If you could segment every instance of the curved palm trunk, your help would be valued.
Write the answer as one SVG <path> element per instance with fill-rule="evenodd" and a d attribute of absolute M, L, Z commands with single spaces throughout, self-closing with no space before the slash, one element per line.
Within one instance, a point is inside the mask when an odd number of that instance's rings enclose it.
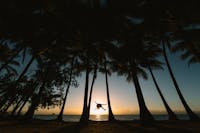
<path fill-rule="evenodd" d="M 28 100 L 30 97 L 32 93 L 30 93 L 30 95 L 29 93 L 27 97 L 26 95 L 26 97 L 22 104 L 17 113 L 17 116 L 20 116 L 22 110 L 28 101 Z M 35 86 L 35 88 L 36 88 L 36 87 Z M 32 92 L 33 92 L 33 91 L 32 90 Z"/>
<path fill-rule="evenodd" d="M 97 69 L 95 68 L 92 82 L 91 86 L 90 91 L 89 99 L 88 106 L 87 118 L 89 119 L 90 114 L 91 102 L 93 90 L 93 88 L 97 75 Z"/>
<path fill-rule="evenodd" d="M 66 102 L 67 97 L 69 90 L 71 82 L 71 80 L 68 85 L 66 90 L 64 99 L 63 100 L 63 104 L 60 112 L 57 118 L 58 121 L 62 121 L 63 119 L 63 114 Z"/>
<path fill-rule="evenodd" d="M 177 120 L 177 118 L 175 114 L 169 106 L 162 93 L 159 86 L 158 85 L 158 84 L 152 71 L 151 67 L 149 67 L 149 70 L 152 77 L 153 81 L 160 96 L 164 105 L 169 117 L 169 120 Z"/>
<path fill-rule="evenodd" d="M 14 116 L 15 113 L 22 103 L 23 101 L 22 97 L 17 103 L 15 107 L 13 109 L 11 113 L 11 116 Z"/>
<path fill-rule="evenodd" d="M 8 101 L 7 105 L 3 106 L 5 107 L 0 111 L 3 112 L 7 112 L 7 111 L 11 106 L 16 99 L 15 95 L 14 97 L 12 97 L 10 101 Z"/>
<path fill-rule="evenodd" d="M 65 93 L 65 97 L 64 98 L 62 107 L 60 112 L 57 118 L 58 121 L 62 121 L 63 119 L 63 114 L 66 102 L 67 97 L 69 90 L 69 89 L 71 85 L 72 76 L 73 68 L 73 60 L 72 63 L 71 67 L 69 80 L 67 88 Z"/>
<path fill-rule="evenodd" d="M 0 106 L 0 112 L 2 112 L 4 106 L 7 101 L 6 97 L 5 99 L 4 97 L 2 101 L 1 99 Z"/>
<path fill-rule="evenodd" d="M 84 97 L 84 101 L 83 110 L 80 120 L 80 122 L 88 122 L 89 119 L 87 117 L 88 108 L 87 107 L 88 93 L 89 79 L 89 69 L 87 65 L 86 75 L 85 88 Z"/>
<path fill-rule="evenodd" d="M 40 88 L 38 95 L 33 98 L 32 103 L 25 115 L 25 119 L 30 120 L 32 119 L 34 114 L 35 110 L 39 104 L 42 93 L 44 89 L 46 83 L 44 81 L 42 85 Z"/>
<path fill-rule="evenodd" d="M 19 117 L 21 113 L 21 112 L 28 100 L 28 98 L 24 101 L 23 102 L 23 103 L 19 109 L 17 113 L 17 117 Z"/>
<path fill-rule="evenodd" d="M 108 79 L 108 74 L 106 66 L 106 62 L 104 65 L 104 68 L 106 72 L 105 72 L 106 86 L 107 97 L 108 105 L 108 116 L 109 114 L 108 119 L 110 121 L 114 121 L 115 120 L 112 110 L 110 100 L 109 90 Z"/>
<path fill-rule="evenodd" d="M 5 104 L 7 105 L 4 105 L 0 111 L 0 112 L 4 113 L 7 112 L 7 111 L 11 105 L 12 105 L 14 101 L 13 102 L 7 101 L 9 102 Z"/>
<path fill-rule="evenodd" d="M 132 69 L 133 84 L 134 82 L 137 97 L 139 105 L 140 113 L 140 120 L 144 122 L 153 121 L 154 119 L 152 115 L 146 106 L 142 92 L 139 82 L 139 78 L 138 80 L 137 73 L 133 70 Z"/>
<path fill-rule="evenodd" d="M 12 117 L 14 115 L 18 108 L 20 108 L 18 112 L 22 112 L 21 111 L 23 107 L 26 103 L 26 100 L 27 102 L 33 92 L 36 88 L 37 87 L 37 83 L 35 81 L 35 86 L 33 88 L 28 91 L 28 93 L 25 93 L 20 100 L 19 100 L 11 113 Z M 18 113 L 17 114 L 18 116 Z"/>
<path fill-rule="evenodd" d="M 16 100 L 17 97 L 13 95 L 10 100 L 7 101 L 6 99 L 6 104 L 5 102 L 1 108 L 0 112 L 4 112 L 3 113 L 7 112 L 7 110 L 12 106 L 10 105 L 14 105 L 13 104 L 17 99 Z M 15 93 L 16 93 L 16 92 L 15 91 Z"/>
<path fill-rule="evenodd" d="M 191 109 L 185 100 L 181 92 L 177 82 L 174 75 L 172 70 L 167 56 L 166 49 L 164 42 L 162 40 L 161 44 L 162 42 L 164 57 L 165 61 L 167 65 L 168 70 L 170 74 L 171 78 L 173 82 L 179 97 L 188 115 L 191 121 L 192 120 L 199 120 L 199 118 Z"/>
<path fill-rule="evenodd" d="M 21 113 L 22 110 L 28 101 L 28 100 L 38 86 L 37 81 L 36 83 L 35 81 L 34 86 L 28 93 L 24 98 L 24 102 L 23 100 L 22 103 L 20 107 L 19 108 L 18 112 L 17 113 L 17 117 L 19 117 Z"/>
<path fill-rule="evenodd" d="M 74 56 L 71 62 L 71 68 L 69 76 L 70 76 L 69 79 L 68 85 L 65 93 L 65 96 L 63 100 L 63 104 L 60 112 L 57 118 L 58 121 L 62 121 L 63 119 L 63 114 L 66 102 L 67 96 L 68 95 L 69 89 L 71 85 L 72 76 L 73 72 L 74 62 Z"/>

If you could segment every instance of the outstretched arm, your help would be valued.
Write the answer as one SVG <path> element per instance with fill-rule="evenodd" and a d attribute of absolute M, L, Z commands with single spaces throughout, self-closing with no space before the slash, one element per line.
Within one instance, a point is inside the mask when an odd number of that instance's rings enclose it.
<path fill-rule="evenodd" d="M 100 107 L 105 111 L 106 109 L 104 107 Z"/>

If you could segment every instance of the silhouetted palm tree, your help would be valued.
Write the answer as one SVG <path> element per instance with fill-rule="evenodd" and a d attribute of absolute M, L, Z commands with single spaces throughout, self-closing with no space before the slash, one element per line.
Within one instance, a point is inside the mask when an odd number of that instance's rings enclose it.
<path fill-rule="evenodd" d="M 148 68 L 152 77 L 154 83 L 159 94 L 161 98 L 163 103 L 164 103 L 164 105 L 169 117 L 169 120 L 177 120 L 177 118 L 175 114 L 170 107 L 165 99 L 159 86 L 154 75 L 152 70 L 150 66 L 149 68 Z"/>
<path fill-rule="evenodd" d="M 109 87 L 108 82 L 108 76 L 110 73 L 108 67 L 107 66 L 108 62 L 105 58 L 104 62 L 105 60 L 104 65 L 105 76 L 106 84 L 106 90 L 108 105 L 108 114 L 109 116 L 108 117 L 109 121 L 114 121 L 115 119 L 112 111 L 110 99 Z"/>
<path fill-rule="evenodd" d="M 13 113 L 15 113 L 17 111 L 17 116 L 18 118 L 21 114 L 22 110 L 28 102 L 28 101 L 32 96 L 36 90 L 39 84 L 37 83 L 39 82 L 33 81 L 36 79 L 29 81 L 28 82 L 25 87 L 25 91 L 22 96 L 21 100 L 22 102 L 20 106 L 18 108 L 19 109 L 18 112 L 16 108 L 16 110 L 13 109 Z"/>
<path fill-rule="evenodd" d="M 112 69 L 112 64 L 113 66 L 111 59 L 109 59 L 109 56 L 111 56 L 113 51 L 111 51 L 115 49 L 115 46 L 111 43 L 107 41 L 102 41 L 100 44 L 99 50 L 100 52 L 100 59 L 101 57 L 100 63 L 100 67 L 99 71 L 103 73 L 104 74 L 105 74 L 106 90 L 107 99 L 108 105 L 108 120 L 111 121 L 115 121 L 115 118 L 112 110 L 110 96 L 109 86 L 108 79 L 108 75 L 111 75 Z"/>
<path fill-rule="evenodd" d="M 19 95 L 17 99 L 18 100 L 15 106 L 14 106 L 12 111 L 11 112 L 11 116 L 14 116 L 17 110 L 22 106 L 24 105 L 22 104 L 26 104 L 26 103 L 35 90 L 35 89 L 37 86 L 37 82 L 35 82 L 31 80 L 29 81 L 26 79 L 27 80 L 23 81 L 23 85 L 24 84 L 26 85 L 18 91 L 19 94 L 17 95 Z"/>
<path fill-rule="evenodd" d="M 62 121 L 63 119 L 63 114 L 67 98 L 67 94 L 68 96 L 70 86 L 74 84 L 71 82 L 75 82 L 73 81 L 74 79 L 74 70 L 75 58 L 74 56 L 71 60 L 71 62 L 69 70 L 66 71 L 70 71 L 66 73 L 68 74 L 64 76 L 64 78 L 68 78 L 67 81 L 64 82 L 67 82 L 67 86 L 65 94 L 63 101 L 62 107 L 60 112 L 57 118 L 58 121 Z"/>
<path fill-rule="evenodd" d="M 164 97 L 159 86 L 153 73 L 152 68 L 155 69 L 163 69 L 162 67 L 163 63 L 157 59 L 158 57 L 162 55 L 162 49 L 158 46 L 160 45 L 154 44 L 152 44 L 150 43 L 147 50 L 149 51 L 144 52 L 147 54 L 143 55 L 147 57 L 147 60 L 144 59 L 142 64 L 141 62 L 141 64 L 142 66 L 147 68 L 149 71 L 154 83 L 164 105 L 169 116 L 169 120 L 177 120 L 177 118 L 175 114 L 172 110 L 167 103 L 167 102 Z M 151 57 L 150 61 L 149 59 L 148 61 L 148 57 Z"/>
<path fill-rule="evenodd" d="M 183 32 L 182 28 L 179 23 L 180 20 L 176 19 L 179 17 L 174 17 L 181 12 L 173 12 L 172 14 L 171 10 L 169 10 L 167 9 L 161 18 L 159 23 L 160 25 L 159 29 L 160 33 L 159 34 L 160 38 L 159 39 L 157 38 L 156 40 L 161 46 L 163 50 L 163 54 L 165 62 L 166 62 L 167 68 L 168 70 L 174 85 L 177 92 L 185 109 L 191 120 L 198 120 L 199 118 L 191 109 L 184 98 L 181 92 L 178 84 L 175 77 L 169 62 L 169 60 L 167 56 L 166 46 L 171 47 L 177 42 L 173 42 L 174 44 L 170 44 L 170 39 L 172 35 L 172 38 L 177 38 L 177 34 L 178 35 L 178 39 L 175 41 L 182 42 L 182 40 L 177 40 L 179 39 L 183 39 L 184 41 L 184 38 L 187 40 L 187 37 L 186 36 L 182 38 L 180 38 L 180 34 L 184 33 Z M 190 3 L 184 2 L 183 6 L 187 6 L 187 4 L 193 4 L 195 3 Z M 174 4 L 173 2 L 169 4 L 173 4 L 176 6 L 178 6 L 176 2 Z M 185 15 L 184 17 L 186 17 Z"/>
<path fill-rule="evenodd" d="M 86 59 L 86 66 L 85 81 L 85 85 L 84 100 L 83 110 L 80 120 L 80 122 L 87 122 L 88 120 L 88 115 L 87 117 L 88 111 L 87 105 L 88 101 L 87 103 L 88 98 L 88 94 L 89 80 L 90 69 L 89 66 L 89 61 L 90 60 Z"/>
<path fill-rule="evenodd" d="M 58 96 L 56 93 L 55 97 L 52 93 L 53 93 L 53 89 L 51 88 L 58 87 L 56 86 L 62 84 L 62 80 L 60 81 L 58 80 L 62 79 L 62 74 L 59 70 L 60 66 L 59 67 L 58 63 L 54 62 L 54 60 L 48 61 L 50 60 L 44 60 L 38 65 L 38 69 L 35 74 L 35 78 L 39 80 L 36 81 L 39 83 L 38 92 L 35 92 L 32 96 L 31 103 L 29 107 L 27 113 L 26 111 L 25 118 L 28 119 L 32 119 L 32 118 L 37 107 L 41 104 L 41 106 L 45 107 L 50 105 L 54 102 L 52 100 Z"/>
<path fill-rule="evenodd" d="M 168 70 L 170 74 L 172 80 L 174 84 L 175 88 L 182 103 L 188 115 L 191 120 L 199 120 L 199 118 L 191 109 L 187 103 L 181 92 L 178 84 L 176 80 L 171 67 L 167 56 L 166 48 L 165 43 L 167 43 L 163 40 L 162 42 L 161 40 L 161 44 L 163 48 L 163 52 L 165 61 L 167 65 Z"/>
<path fill-rule="evenodd" d="M 93 53 L 92 55 L 93 51 L 93 47 L 94 48 L 90 42 L 89 43 L 88 36 L 86 35 L 84 35 L 84 39 L 82 40 L 82 44 L 80 46 L 80 53 L 81 53 L 79 57 L 82 61 L 80 64 L 82 68 L 83 67 L 85 71 L 85 84 L 84 101 L 82 115 L 81 114 L 80 122 L 87 122 L 89 120 L 88 115 L 89 110 L 88 109 L 88 98 L 89 82 L 89 77 L 91 70 L 91 66 L 92 60 L 91 60 Z"/>
<path fill-rule="evenodd" d="M 138 37 L 130 38 L 129 39 L 131 40 L 124 40 L 124 43 L 119 50 L 116 55 L 115 58 L 119 64 L 118 65 L 117 71 L 119 75 L 124 75 L 126 76 L 128 81 L 133 81 L 135 88 L 139 105 L 140 113 L 140 119 L 145 122 L 154 120 L 153 116 L 152 115 L 148 109 L 145 103 L 141 88 L 139 81 L 138 76 L 142 74 L 143 78 L 147 78 L 147 75 L 144 69 L 146 69 L 146 66 L 143 66 L 143 62 L 147 61 L 149 62 L 154 59 L 154 55 L 151 56 L 148 51 L 148 46 L 144 44 L 142 44 L 140 38 Z"/>
<path fill-rule="evenodd" d="M 97 65 L 95 65 L 93 74 L 92 83 L 90 89 L 89 97 L 88 106 L 88 115 L 87 113 L 88 120 L 90 115 L 91 102 L 93 90 L 93 88 L 97 75 Z"/>

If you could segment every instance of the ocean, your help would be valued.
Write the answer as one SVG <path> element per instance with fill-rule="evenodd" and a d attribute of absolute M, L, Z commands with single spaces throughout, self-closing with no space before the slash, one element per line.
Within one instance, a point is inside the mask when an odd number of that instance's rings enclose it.
<path fill-rule="evenodd" d="M 139 120 L 139 115 L 115 115 L 115 118 L 118 120 L 126 121 L 131 120 Z M 80 119 L 80 115 L 64 115 L 63 118 L 64 121 L 69 122 L 78 122 Z M 90 120 L 97 121 L 107 121 L 108 119 L 108 115 L 90 115 Z M 36 115 L 33 117 L 37 119 L 48 120 L 52 120 L 57 118 L 57 115 Z M 168 118 L 169 117 L 165 114 L 161 114 L 163 115 L 154 115 L 154 118 L 157 120 L 167 120 Z M 180 120 L 187 120 L 190 118 L 187 115 L 183 114 L 179 114 L 177 115 Z"/>

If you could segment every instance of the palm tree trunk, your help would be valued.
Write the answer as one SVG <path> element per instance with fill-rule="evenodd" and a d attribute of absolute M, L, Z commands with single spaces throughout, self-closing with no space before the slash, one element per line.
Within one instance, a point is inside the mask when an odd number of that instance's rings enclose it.
<path fill-rule="evenodd" d="M 8 99 L 4 98 L 3 98 L 0 103 L 0 112 L 2 112 L 4 106 Z"/>
<path fill-rule="evenodd" d="M 62 121 L 63 119 L 63 114 L 66 102 L 67 96 L 69 91 L 71 80 L 70 83 L 69 82 L 65 93 L 65 98 L 64 96 L 62 107 L 60 112 L 57 118 L 58 121 Z"/>
<path fill-rule="evenodd" d="M 133 68 L 132 72 L 133 80 L 133 84 L 134 82 L 137 97 L 139 105 L 140 113 L 140 120 L 144 122 L 153 121 L 154 119 L 152 115 L 146 106 L 142 92 L 139 82 L 139 80 L 137 76 L 137 74 Z"/>
<path fill-rule="evenodd" d="M 105 61 L 104 68 L 106 72 L 105 72 L 106 86 L 107 97 L 108 105 L 108 116 L 109 114 L 108 119 L 110 121 L 115 121 L 115 120 L 112 110 L 110 100 L 109 89 L 108 80 L 108 76 L 107 65 Z"/>
<path fill-rule="evenodd" d="M 17 113 L 17 117 L 19 117 L 21 113 L 21 112 L 28 100 L 28 97 L 27 100 L 24 101 Z"/>
<path fill-rule="evenodd" d="M 2 108 L 0 112 L 5 113 L 9 108 L 12 104 L 14 102 L 8 101 L 7 105 L 5 104 Z"/>
<path fill-rule="evenodd" d="M 31 94 L 31 92 L 25 99 L 23 102 L 23 103 L 17 113 L 18 118 L 19 117 L 21 113 L 22 110 L 28 101 L 29 97 L 30 99 Z M 35 88 L 36 88 L 36 87 L 35 86 Z"/>
<path fill-rule="evenodd" d="M 90 114 L 91 102 L 92 96 L 93 88 L 97 75 L 97 68 L 95 68 L 93 76 L 92 84 L 91 85 L 89 98 L 88 107 L 87 118 L 89 119 Z"/>
<path fill-rule="evenodd" d="M 11 113 L 11 116 L 14 116 L 15 113 L 22 103 L 23 99 L 21 98 L 17 103 L 15 107 L 13 109 Z"/>
<path fill-rule="evenodd" d="M 14 102 L 14 101 L 18 99 L 16 99 L 17 97 L 16 96 L 12 96 L 10 100 L 8 100 L 6 104 L 4 103 L 5 104 L 1 107 L 2 109 L 1 108 L 1 112 L 6 113 L 4 112 L 8 112 L 7 111 Z M 2 108 L 2 107 L 3 107 L 4 108 Z"/>
<path fill-rule="evenodd" d="M 62 121 L 63 119 L 63 114 L 66 102 L 67 97 L 69 90 L 69 89 L 71 85 L 72 75 L 73 71 L 73 67 L 74 65 L 73 64 L 74 60 L 72 60 L 70 74 L 68 85 L 66 90 L 64 99 L 62 107 L 60 112 L 57 118 L 58 121 Z"/>
<path fill-rule="evenodd" d="M 80 122 L 88 122 L 87 114 L 88 110 L 87 106 L 88 94 L 89 79 L 89 75 L 90 71 L 89 72 L 89 68 L 87 65 L 86 75 L 85 88 L 84 97 L 84 101 L 83 110 L 80 120 Z"/>
<path fill-rule="evenodd" d="M 31 105 L 25 115 L 25 119 L 30 120 L 32 119 L 36 108 L 39 104 L 42 93 L 45 87 L 46 82 L 43 82 L 42 86 L 40 88 L 38 95 L 33 98 Z"/>
<path fill-rule="evenodd" d="M 192 120 L 199 120 L 199 118 L 191 109 L 185 100 L 181 92 L 177 82 L 174 75 L 172 70 L 167 56 L 166 49 L 164 42 L 165 41 L 160 42 L 162 43 L 163 49 L 164 58 L 167 65 L 168 70 L 170 74 L 171 78 L 173 82 L 179 97 L 188 115 L 191 121 Z"/>
<path fill-rule="evenodd" d="M 177 120 L 177 118 L 175 114 L 169 106 L 162 93 L 160 89 L 160 87 L 159 87 L 154 75 L 152 70 L 151 67 L 148 67 L 151 75 L 154 83 L 159 94 L 161 98 L 167 112 L 169 117 L 169 120 Z"/>
<path fill-rule="evenodd" d="M 21 102 L 23 102 L 17 113 L 17 117 L 19 117 L 21 113 L 21 112 L 25 105 L 28 101 L 28 100 L 33 93 L 37 87 L 38 85 L 36 81 L 35 82 L 33 85 L 34 86 L 32 89 L 31 88 L 29 92 L 28 90 L 28 94 L 23 98 L 25 98 L 24 101 Z"/>
<path fill-rule="evenodd" d="M 64 99 L 62 107 L 60 112 L 57 118 L 58 121 L 62 121 L 63 119 L 63 114 L 66 102 L 67 97 L 69 90 L 69 89 L 71 85 L 72 76 L 74 64 L 74 56 L 71 63 L 71 67 L 69 80 L 68 85 L 66 90 Z"/>

